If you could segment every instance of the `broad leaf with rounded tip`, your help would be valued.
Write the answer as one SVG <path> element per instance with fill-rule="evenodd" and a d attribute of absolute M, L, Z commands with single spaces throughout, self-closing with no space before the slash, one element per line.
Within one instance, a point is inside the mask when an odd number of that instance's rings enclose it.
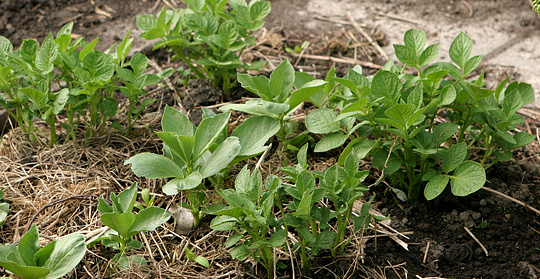
<path fill-rule="evenodd" d="M 240 153 L 241 147 L 239 140 L 235 137 L 229 137 L 222 143 L 219 146 L 212 154 L 204 163 L 200 171 L 202 178 L 206 178 L 218 174 L 222 170 L 226 168 L 233 159 Z"/>
<path fill-rule="evenodd" d="M 450 180 L 448 176 L 444 175 L 438 175 L 434 177 L 430 179 L 430 180 L 425 187 L 424 192 L 424 196 L 425 196 L 427 200 L 431 200 L 435 198 L 441 194 L 443 192 L 447 185 L 449 181 Z"/>
<path fill-rule="evenodd" d="M 456 169 L 451 177 L 451 189 L 453 194 L 457 196 L 466 196 L 475 192 L 482 188 L 486 180 L 486 176 L 485 171 L 483 167 L 480 163 L 472 161 L 465 161 Z"/>
<path fill-rule="evenodd" d="M 182 169 L 175 163 L 171 160 L 161 155 L 150 153 L 145 152 L 136 155 L 128 159 L 123 165 L 132 164 L 131 168 L 134 173 L 138 176 L 152 179 L 163 178 L 178 177 L 182 176 Z"/>

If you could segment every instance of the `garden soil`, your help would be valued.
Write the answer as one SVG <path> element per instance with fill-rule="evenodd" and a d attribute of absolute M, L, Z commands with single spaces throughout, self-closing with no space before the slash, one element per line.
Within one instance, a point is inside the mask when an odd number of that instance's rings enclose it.
<path fill-rule="evenodd" d="M 538 166 L 540 145 L 537 107 L 540 103 L 540 95 L 535 103 L 522 112 L 528 123 L 520 128 L 538 137 L 530 146 L 516 151 L 514 161 L 493 166 L 489 171 L 486 187 L 507 195 L 507 198 L 484 189 L 466 198 L 456 198 L 449 194 L 429 202 L 399 202 L 383 183 L 371 190 L 376 196 L 375 208 L 391 218 L 391 226 L 408 238 L 400 238 L 408 244 L 408 251 L 388 237 L 374 237 L 367 241 L 361 257 L 345 258 L 335 263 L 321 256 L 310 278 L 540 278 L 540 218 L 531 208 L 540 208 L 540 175 Z M 253 53 L 251 59 L 262 58 L 269 61 L 269 70 L 284 57 L 290 57 L 297 68 L 323 77 L 332 65 L 342 74 L 360 60 L 367 75 L 384 65 L 386 58 L 395 59 L 392 44 L 401 44 L 404 31 L 414 27 L 426 31 L 429 43 L 441 42 L 441 59 L 448 61 L 447 51 L 453 38 L 463 30 L 474 39 L 473 54 L 483 54 L 488 88 L 510 75 L 516 80 L 531 83 L 538 93 L 540 89 L 540 23 L 528 0 L 415 0 L 358 1 L 354 0 L 272 0 L 272 10 L 265 31 L 257 34 L 267 48 Z M 5 189 L 7 200 L 16 214 L 8 219 L 0 232 L 0 243 L 16 241 L 27 225 L 23 216 L 32 216 L 49 201 L 82 191 L 105 197 L 109 191 L 117 192 L 136 179 L 122 163 L 126 158 L 142 151 L 159 152 L 158 142 L 149 133 L 141 133 L 139 141 L 126 143 L 125 139 L 112 135 L 97 140 L 88 147 L 79 150 L 64 146 L 52 151 L 41 145 L 24 154 L 17 146 L 16 133 L 9 133 L 3 142 L 4 150 L 12 151 L 0 159 L 0 186 Z M 26 38 L 43 39 L 49 31 L 55 32 L 67 22 L 75 21 L 74 33 L 91 40 L 99 36 L 101 49 L 119 42 L 129 29 L 134 37 L 140 33 L 135 24 L 135 15 L 146 13 L 156 14 L 165 4 L 170 8 L 185 7 L 181 1 L 53 0 L 3 0 L 0 4 L 0 35 L 7 37 L 17 46 Z M 204 227 L 187 237 L 219 268 L 204 270 L 180 257 L 187 240 L 159 238 L 156 245 L 163 248 L 150 257 L 154 263 L 166 261 L 167 265 L 144 271 L 126 272 L 115 276 L 129 278 L 146 277 L 207 278 L 260 278 L 260 271 L 249 263 L 239 266 L 232 261 L 223 250 L 223 236 Z M 173 85 L 159 93 L 168 95 L 160 100 L 160 104 L 181 104 L 194 115 L 200 106 L 208 106 L 224 101 L 213 88 L 205 98 L 204 92 L 208 85 L 198 80 L 185 87 Z M 53 172 L 47 163 L 56 162 L 63 158 L 69 159 L 65 166 L 77 164 L 72 181 L 98 179 L 87 185 L 93 191 L 77 189 L 84 186 L 76 183 L 65 189 L 55 189 L 51 197 L 43 197 L 39 187 L 46 185 L 51 175 L 29 177 L 28 172 L 39 168 Z M 74 226 L 97 222 L 94 204 L 90 199 L 71 205 L 73 212 L 59 210 L 43 214 L 50 217 L 37 220 L 44 230 L 60 235 L 70 231 L 54 230 L 55 226 L 70 224 Z M 103 278 L 108 274 L 106 258 L 111 257 L 100 250 L 87 255 L 71 278 Z M 132 52 L 142 51 L 163 67 L 170 65 L 169 53 L 151 51 L 152 43 L 136 38 Z M 284 48 L 302 44 L 306 41 L 310 43 L 305 52 L 297 55 L 284 52 Z M 11 189 L 28 182 L 31 186 L 16 197 L 10 196 Z M 154 130 L 160 124 L 153 112 L 145 115 Z M 365 48 L 365 41 L 369 38 L 382 48 Z M 280 273 L 281 278 L 294 278 L 289 267 Z M 153 185 L 154 192 L 159 193 L 159 185 L 151 181 L 142 181 Z M 65 171 L 66 166 L 53 173 L 53 178 Z M 87 207 L 78 213 L 77 204 Z M 517 199 L 526 205 L 517 204 L 509 198 Z M 24 170 L 17 176 L 14 169 Z M 157 106 L 152 109 L 159 111 L 163 106 Z M 172 94 L 178 90 L 187 94 Z M 365 31 L 364 37 L 357 27 Z"/>

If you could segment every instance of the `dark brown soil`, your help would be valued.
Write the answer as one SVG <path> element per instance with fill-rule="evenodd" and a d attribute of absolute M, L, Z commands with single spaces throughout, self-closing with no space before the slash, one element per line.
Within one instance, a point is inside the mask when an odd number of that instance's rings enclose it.
<path fill-rule="evenodd" d="M 413 278 L 417 275 L 422 277 L 469 278 L 538 278 L 540 274 L 540 224 L 538 216 L 527 208 L 483 190 L 464 198 L 455 198 L 449 194 L 430 202 L 396 202 L 391 195 L 385 195 L 384 185 L 372 190 L 378 193 L 377 207 L 384 213 L 392 216 L 392 226 L 402 232 L 411 232 L 408 252 L 387 238 L 369 241 L 366 249 L 365 263 L 352 278 Z M 105 36 L 99 46 L 106 47 L 120 41 L 129 28 L 135 28 L 135 15 L 145 13 L 155 13 L 163 4 L 153 9 L 157 1 L 79 0 L 48 1 L 44 0 L 5 0 L 0 3 L 0 34 L 8 38 L 17 46 L 26 38 L 43 39 L 49 31 L 56 32 L 64 23 L 75 21 L 74 33 L 79 34 L 90 40 L 105 33 L 114 34 Z M 303 0 L 271 0 L 273 13 L 269 16 L 268 29 L 276 28 L 277 40 L 266 42 L 268 48 L 264 54 L 286 56 L 284 46 L 292 47 L 308 40 L 313 44 L 310 50 L 312 54 L 350 57 L 354 55 L 349 46 L 340 44 L 348 40 L 343 28 L 337 29 L 331 24 L 324 25 L 320 30 L 307 32 L 302 26 L 313 20 L 309 14 L 298 16 L 296 12 L 305 4 Z M 533 159 L 539 154 L 535 148 L 526 155 L 517 153 L 519 158 L 530 158 L 514 162 L 496 165 L 489 170 L 487 186 L 524 202 L 531 207 L 540 208 L 540 190 L 537 186 L 540 181 L 538 167 Z M 216 104 L 222 101 L 221 93 L 204 82 L 193 80 L 183 94 L 182 102 L 187 109 L 192 111 L 193 121 L 200 116 L 199 107 Z M 341 278 L 353 263 L 348 259 L 332 264 L 327 258 L 320 258 L 310 278 Z M 311 59 L 300 61 L 298 68 L 316 72 L 322 76 L 332 66 L 337 66 L 342 75 L 351 65 Z M 441 7 L 456 13 L 468 13 L 467 5 L 454 1 L 449 4 L 430 1 L 420 1 L 422 8 L 436 10 Z M 371 63 L 381 64 L 379 58 L 371 51 L 368 56 Z M 507 0 L 501 3 L 499 13 L 507 5 L 512 5 L 513 1 Z M 165 61 L 168 57 L 158 57 L 158 53 L 148 52 L 159 61 Z M 474 240 L 464 228 L 468 228 L 478 241 Z M 482 243 L 489 255 L 481 248 L 478 242 Z M 173 103 L 169 95 L 165 103 Z M 380 37 L 379 43 L 384 44 L 384 37 Z M 283 275 L 290 276 L 289 272 Z"/>

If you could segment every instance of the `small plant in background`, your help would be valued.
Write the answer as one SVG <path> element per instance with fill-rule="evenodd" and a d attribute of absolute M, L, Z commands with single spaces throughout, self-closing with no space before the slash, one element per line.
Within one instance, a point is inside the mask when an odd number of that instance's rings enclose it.
<path fill-rule="evenodd" d="M 211 111 L 207 110 L 203 120 L 198 127 L 192 124 L 185 114 L 166 106 L 162 120 L 162 126 L 163 132 L 155 132 L 164 142 L 163 155 L 148 153 L 137 154 L 126 161 L 125 164 L 132 164 L 131 169 L 138 176 L 154 179 L 159 178 L 173 178 L 163 188 L 164 193 L 168 195 L 175 195 L 180 191 L 185 191 L 190 204 L 184 203 L 182 207 L 190 209 L 193 215 L 194 221 L 192 228 L 187 228 L 188 231 L 198 226 L 202 213 L 199 208 L 204 205 L 206 200 L 204 179 L 208 179 L 216 189 L 221 189 L 224 177 L 231 166 L 239 162 L 262 153 L 268 148 L 264 145 L 279 129 L 279 125 L 270 118 L 264 116 L 250 117 L 235 129 L 230 136 L 227 135 L 230 113 L 213 114 Z"/>
<path fill-rule="evenodd" d="M 61 278 L 69 272 L 73 270 L 82 259 L 86 252 L 86 247 L 83 234 L 73 234 L 63 237 L 57 241 L 53 241 L 46 246 L 41 248 L 39 241 L 39 236 L 37 228 L 34 224 L 29 231 L 20 239 L 18 246 L 10 244 L 0 244 L 0 265 L 10 272 L 23 279 L 34 279 L 38 278 L 53 279 Z"/>
<path fill-rule="evenodd" d="M 208 261 L 205 257 L 199 256 L 195 256 L 195 253 L 191 251 L 187 246 L 184 250 L 184 254 L 185 253 L 188 260 L 197 262 L 200 265 L 206 268 L 209 268 L 210 265 Z"/>
<path fill-rule="evenodd" d="M 285 51 L 289 53 L 294 53 L 299 54 L 309 45 L 309 41 L 304 41 L 301 45 L 297 45 L 293 47 L 295 48 L 285 47 Z"/>
<path fill-rule="evenodd" d="M 294 69 L 287 58 L 273 71 L 269 78 L 262 76 L 251 76 L 244 74 L 238 74 L 238 79 L 242 87 L 257 95 L 262 99 L 257 99 L 248 101 L 244 104 L 228 104 L 221 107 L 220 110 L 225 111 L 234 110 L 239 111 L 253 115 L 271 117 L 280 127 L 280 131 L 276 135 L 283 145 L 284 149 L 298 150 L 308 139 L 305 134 L 298 135 L 300 137 L 292 140 L 291 135 L 296 132 L 298 123 L 290 120 L 290 116 L 301 104 L 323 88 L 326 82 L 321 80 L 314 80 L 306 81 L 305 79 L 296 77 L 305 77 L 300 73 L 295 73 Z"/>
<path fill-rule="evenodd" d="M 533 10 L 537 12 L 540 16 L 540 0 L 534 0 L 532 1 L 533 5 Z"/>
<path fill-rule="evenodd" d="M 171 11 L 167 11 L 166 7 L 155 17 L 151 15 L 137 15 L 137 26 L 144 31 L 140 36 L 148 40 L 162 39 L 154 45 L 154 49 L 166 47 L 172 50 L 175 54 L 174 58 L 182 60 L 191 70 L 192 77 L 208 79 L 212 81 L 215 87 L 221 87 L 225 96 L 229 99 L 230 91 L 236 82 L 235 78 L 237 70 L 244 71 L 248 69 L 258 69 L 265 65 L 264 61 L 253 62 L 250 66 L 239 59 L 241 55 L 248 45 L 256 45 L 255 37 L 251 36 L 252 32 L 264 27 L 264 19 L 271 11 L 270 2 L 255 0 L 248 3 L 244 0 L 236 1 L 231 1 L 227 7 L 228 0 L 187 0 L 188 8 Z"/>
<path fill-rule="evenodd" d="M 98 209 L 101 215 L 101 220 L 104 225 L 110 228 L 114 231 L 105 235 L 100 239 L 104 245 L 119 252 L 113 257 L 112 261 L 116 263 L 122 268 L 129 267 L 130 263 L 145 264 L 145 259 L 139 256 L 127 256 L 126 252 L 132 249 L 139 249 L 143 246 L 141 242 L 133 238 L 137 234 L 147 231 L 152 231 L 167 221 L 170 217 L 171 213 L 164 209 L 152 206 L 147 197 L 145 201 L 147 208 L 141 210 L 137 213 L 133 212 L 134 207 L 137 195 L 137 184 L 133 183 L 131 187 L 123 191 L 117 195 L 111 192 L 110 199 L 113 205 L 109 205 L 104 199 L 99 199 Z"/>
<path fill-rule="evenodd" d="M 92 130 L 104 130 L 108 118 L 117 115 L 118 104 L 114 97 L 116 91 L 120 90 L 128 97 L 127 126 L 125 130 L 127 135 L 142 110 L 154 100 L 141 100 L 146 93 L 144 86 L 156 84 L 162 80 L 157 75 L 143 74 L 149 61 L 143 54 L 137 54 L 126 63 L 126 59 L 133 40 L 127 34 L 114 53 L 111 48 L 104 53 L 95 49 L 99 38 L 87 43 L 82 38 L 72 41 L 71 34 L 74 23 L 68 23 L 59 30 L 56 37 L 50 32 L 41 45 L 36 40 L 26 39 L 18 50 L 13 50 L 13 45 L 5 38 L 0 35 L 0 104 L 14 117 L 24 133 L 28 134 L 34 141 L 37 139 L 33 122 L 36 117 L 42 118 L 49 126 L 51 147 L 57 143 L 57 115 L 65 113 L 68 121 L 60 123 L 69 133 L 72 140 L 76 140 L 75 132 L 81 123 L 85 126 L 87 137 L 92 136 Z M 120 80 L 126 85 L 120 88 L 117 84 Z M 115 128 L 123 129 L 119 123 L 114 123 Z"/>

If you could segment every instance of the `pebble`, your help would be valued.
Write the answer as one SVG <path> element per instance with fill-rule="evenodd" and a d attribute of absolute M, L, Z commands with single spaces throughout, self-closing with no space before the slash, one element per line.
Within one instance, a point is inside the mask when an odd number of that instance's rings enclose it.
<path fill-rule="evenodd" d="M 481 199 L 479 202 L 480 205 L 482 206 L 486 206 L 487 205 L 487 201 L 485 199 Z"/>
<path fill-rule="evenodd" d="M 473 212 L 472 214 L 472 218 L 476 220 L 480 219 L 482 215 L 480 214 L 482 213 L 477 212 Z"/>
<path fill-rule="evenodd" d="M 470 211 L 465 211 L 459 214 L 459 219 L 457 219 L 461 222 L 465 222 L 469 220 L 470 215 Z"/>

